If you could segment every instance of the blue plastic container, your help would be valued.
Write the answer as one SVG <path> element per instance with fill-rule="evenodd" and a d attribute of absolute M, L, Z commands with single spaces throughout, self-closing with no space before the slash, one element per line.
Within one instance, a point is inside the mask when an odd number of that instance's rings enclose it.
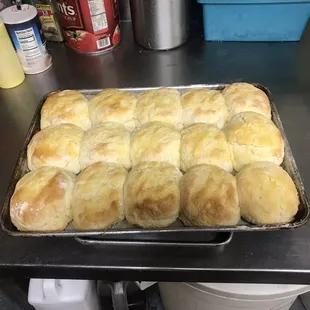
<path fill-rule="evenodd" d="M 310 0 L 222 0 L 196 0 L 203 5 L 204 33 L 205 40 L 212 41 L 298 41 L 310 16 Z"/>

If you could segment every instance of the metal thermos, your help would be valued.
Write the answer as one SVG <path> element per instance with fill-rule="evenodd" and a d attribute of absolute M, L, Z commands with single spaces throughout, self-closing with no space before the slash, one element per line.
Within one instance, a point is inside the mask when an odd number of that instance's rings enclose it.
<path fill-rule="evenodd" d="M 133 26 L 134 36 L 137 43 L 142 46 L 149 49 L 162 50 L 171 49 L 177 47 L 186 42 L 189 34 L 189 0 L 130 0 L 131 13 Z"/>

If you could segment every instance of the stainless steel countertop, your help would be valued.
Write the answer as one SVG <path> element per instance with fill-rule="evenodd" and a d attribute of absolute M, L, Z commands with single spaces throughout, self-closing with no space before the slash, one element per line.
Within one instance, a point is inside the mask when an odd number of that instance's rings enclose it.
<path fill-rule="evenodd" d="M 50 48 L 54 61 L 53 67 L 44 73 L 28 77 L 24 83 L 15 89 L 0 91 L 0 199 L 3 199 L 13 169 L 35 109 L 43 95 L 51 90 L 71 88 L 86 88 L 166 86 L 208 83 L 222 83 L 242 80 L 261 83 L 268 87 L 272 92 L 288 138 L 307 191 L 310 193 L 310 49 L 308 43 L 206 43 L 201 36 L 194 37 L 185 45 L 175 50 L 160 52 L 146 51 L 134 44 L 129 23 L 123 27 L 125 38 L 121 45 L 112 52 L 96 57 L 79 55 L 69 50 L 63 44 L 51 44 Z M 0 277 L 17 275 L 32 277 L 85 278 L 149 280 L 278 283 L 310 283 L 310 223 L 301 229 L 275 232 L 239 233 L 234 235 L 230 244 L 219 250 L 179 248 L 168 248 L 128 246 L 110 246 L 96 247 L 84 246 L 69 238 L 21 238 L 9 237 L 0 231 Z"/>

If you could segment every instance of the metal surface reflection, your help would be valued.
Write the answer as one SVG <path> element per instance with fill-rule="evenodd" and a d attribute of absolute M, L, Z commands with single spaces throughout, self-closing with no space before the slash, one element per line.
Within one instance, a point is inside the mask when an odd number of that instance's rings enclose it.
<path fill-rule="evenodd" d="M 2 199 L 19 152 L 35 109 L 43 94 L 56 89 L 77 88 L 141 87 L 221 83 L 244 80 L 262 84 L 269 88 L 272 93 L 307 191 L 310 192 L 310 172 L 309 168 L 310 146 L 310 90 L 309 86 L 308 61 L 303 60 L 310 52 L 310 44 L 286 43 L 216 43 L 204 42 L 200 36 L 193 37 L 183 46 L 175 50 L 164 52 L 147 51 L 135 44 L 133 38 L 129 22 L 123 28 L 124 38 L 119 48 L 115 49 L 110 53 L 90 58 L 72 53 L 62 44 L 50 44 L 49 48 L 54 60 L 52 69 L 43 74 L 27 77 L 26 82 L 13 90 L 0 90 L 0 199 Z M 219 253 L 203 249 L 168 247 L 163 249 L 159 247 L 115 246 L 86 247 L 70 238 L 47 239 L 31 238 L 21 239 L 7 236 L 0 232 L 0 245 L 4 250 L 0 252 L 0 273 L 2 277 L 15 275 L 33 277 L 101 278 L 118 280 L 154 280 L 230 282 L 283 283 L 310 283 L 310 242 L 310 223 L 297 230 L 260 233 L 236 233 L 231 242 Z"/>

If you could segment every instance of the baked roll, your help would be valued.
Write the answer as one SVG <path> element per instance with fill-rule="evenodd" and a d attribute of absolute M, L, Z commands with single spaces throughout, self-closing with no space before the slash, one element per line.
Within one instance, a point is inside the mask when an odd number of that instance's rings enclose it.
<path fill-rule="evenodd" d="M 75 174 L 53 167 L 42 167 L 32 172 L 29 172 L 20 179 L 17 184 L 13 195 L 10 201 L 10 214 L 12 222 L 18 230 L 25 231 L 61 231 L 65 229 L 68 224 L 72 219 L 71 202 L 75 178 Z"/>
<path fill-rule="evenodd" d="M 51 125 L 58 125 L 64 123 L 68 123 L 73 124 L 85 130 L 90 129 L 91 123 L 89 115 L 88 100 L 79 92 L 75 90 L 64 90 L 51 95 L 47 99 L 44 103 L 41 110 L 41 129 Z"/>
<path fill-rule="evenodd" d="M 139 128 L 145 124 L 150 122 L 157 121 L 167 123 L 173 125 L 175 128 L 180 129 L 183 127 L 182 114 L 182 108 L 181 104 L 180 93 L 176 89 L 166 88 L 157 89 L 144 92 L 138 95 L 137 108 L 136 106 L 135 115 L 136 127 Z"/>
<path fill-rule="evenodd" d="M 127 130 L 131 132 L 135 129 L 134 112 L 136 107 L 136 103 L 137 99 L 134 95 L 128 92 L 115 89 L 105 89 L 98 94 L 91 98 L 89 104 L 90 117 L 92 122 L 93 127 L 108 121 L 115 122 L 124 125 Z"/>
<path fill-rule="evenodd" d="M 240 212 L 239 203 L 236 180 L 235 177 L 223 169 L 210 165 L 199 165 L 189 169 L 182 178 L 180 183 L 181 195 L 181 213 L 180 218 L 186 226 L 232 226 L 238 224 L 240 217 Z"/>
<path fill-rule="evenodd" d="M 224 129 L 232 154 L 233 164 L 234 169 L 238 171 L 247 164 L 257 161 L 269 161 L 279 165 L 282 163 L 284 155 L 284 142 L 281 133 L 271 120 L 260 114 L 253 112 L 244 112 L 236 115 L 228 122 Z"/>
<path fill-rule="evenodd" d="M 263 115 L 269 119 L 271 119 L 271 109 L 269 100 L 265 92 L 257 88 L 251 84 L 245 83 L 233 83 L 225 88 L 222 93 L 229 111 L 229 118 L 230 118 L 239 113 L 244 112 L 255 112 Z"/>
<path fill-rule="evenodd" d="M 181 135 L 181 144 L 180 148 L 181 164 L 181 170 L 185 172 L 193 166 L 201 164 L 208 164 L 217 166 L 222 168 L 229 172 L 233 171 L 231 156 L 226 138 L 223 132 L 217 127 L 213 125 L 203 124 L 194 124 L 182 130 Z"/>
<path fill-rule="evenodd" d="M 175 221 L 179 215 L 180 205 L 180 195 L 179 184 L 182 174 L 177 168 L 170 164 L 163 162 L 145 162 L 134 167 L 129 173 L 124 186 L 125 212 L 125 216 L 128 222 L 141 227 L 148 228 L 166 227 Z"/>
<path fill-rule="evenodd" d="M 294 182 L 285 170 L 271 162 L 257 162 L 246 165 L 236 176 L 241 210 L 241 216 L 247 221 L 254 224 L 281 224 L 291 222 L 298 211 L 299 200 L 297 191 Z"/>
<path fill-rule="evenodd" d="M 219 128 L 223 127 L 228 117 L 228 110 L 223 95 L 219 91 L 206 89 L 205 87 L 200 89 L 193 89 L 186 92 L 182 95 L 183 119 L 184 127 L 197 123 L 205 123 L 215 125 Z"/>
<path fill-rule="evenodd" d="M 36 133 L 32 138 L 28 146 L 27 151 L 28 166 L 31 171 L 43 166 L 48 166 L 62 168 L 76 174 L 80 171 L 79 155 L 82 140 L 85 132 L 80 128 L 71 124 L 62 124 L 47 127 Z"/>
<path fill-rule="evenodd" d="M 131 142 L 131 157 L 132 165 L 134 166 L 142 162 L 155 161 L 164 162 L 168 162 L 176 166 L 176 167 L 180 167 L 180 155 L 179 151 L 180 147 L 180 132 L 170 125 L 160 122 L 153 122 L 145 125 L 139 130 L 132 133 Z"/>
<path fill-rule="evenodd" d="M 92 230 L 105 229 L 118 222 L 124 219 L 123 185 L 127 176 L 127 171 L 119 165 L 110 163 L 97 162 L 81 172 L 77 178 L 74 189 L 72 202 L 73 224 L 78 230 Z"/>
<path fill-rule="evenodd" d="M 121 165 L 127 169 L 131 168 L 130 153 L 130 134 L 123 125 L 111 122 L 107 122 L 93 128 L 86 132 L 81 144 L 80 157 L 81 170 L 97 162 L 102 161 L 110 163 L 115 163 Z"/>

